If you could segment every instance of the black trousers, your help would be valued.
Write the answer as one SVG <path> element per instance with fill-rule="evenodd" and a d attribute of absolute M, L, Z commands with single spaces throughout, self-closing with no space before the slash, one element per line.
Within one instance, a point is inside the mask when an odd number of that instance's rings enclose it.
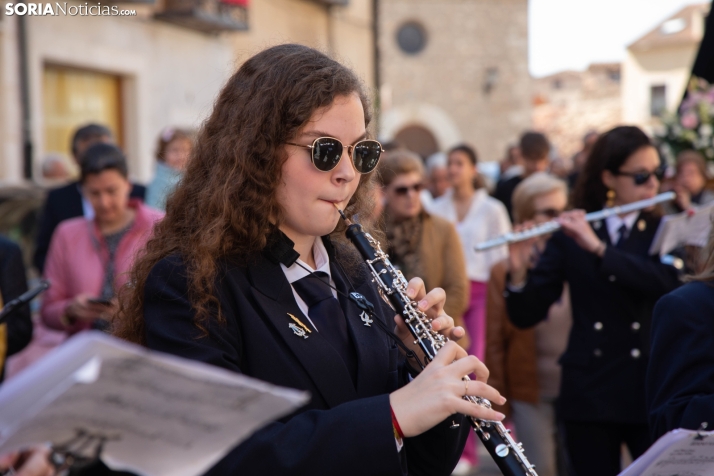
<path fill-rule="evenodd" d="M 575 476 L 617 476 L 621 471 L 621 448 L 622 442 L 626 444 L 634 461 L 652 445 L 647 424 L 630 424 L 564 421 L 565 441 L 568 454 Z"/>

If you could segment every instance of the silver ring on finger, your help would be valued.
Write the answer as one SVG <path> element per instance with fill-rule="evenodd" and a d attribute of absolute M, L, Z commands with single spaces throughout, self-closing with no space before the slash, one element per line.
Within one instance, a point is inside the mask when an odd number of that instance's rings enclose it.
<path fill-rule="evenodd" d="M 464 395 L 464 397 L 468 395 L 468 389 L 469 381 L 467 378 L 465 381 L 464 379 L 465 387 L 465 391 L 463 397 Z"/>

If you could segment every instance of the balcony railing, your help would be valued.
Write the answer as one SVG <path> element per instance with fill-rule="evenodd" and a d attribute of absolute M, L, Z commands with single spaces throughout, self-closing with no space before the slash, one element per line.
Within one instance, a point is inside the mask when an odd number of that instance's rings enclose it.
<path fill-rule="evenodd" d="M 164 21 L 188 28 L 207 33 L 218 33 L 226 31 L 248 30 L 248 12 L 247 8 L 248 0 L 165 0 L 165 7 L 163 11 L 155 14 L 156 19 Z"/>

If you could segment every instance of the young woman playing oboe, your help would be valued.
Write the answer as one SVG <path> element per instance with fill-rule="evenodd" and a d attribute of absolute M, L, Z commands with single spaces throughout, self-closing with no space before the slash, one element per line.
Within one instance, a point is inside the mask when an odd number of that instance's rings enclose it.
<path fill-rule="evenodd" d="M 674 267 L 661 263 L 658 257 L 649 255 L 649 248 L 661 219 L 651 210 L 610 217 L 600 222 L 588 223 L 584 213 L 655 197 L 663 170 L 657 150 L 646 135 L 637 127 L 618 127 L 600 136 L 593 148 L 575 190 L 574 205 L 578 209 L 563 213 L 558 219 L 562 227 L 548 242 L 542 256 L 534 269 L 528 269 L 533 240 L 510 245 L 507 306 L 509 317 L 518 327 L 530 327 L 545 319 L 550 306 L 561 297 L 564 283 L 570 284 L 573 324 L 567 348 L 560 360 L 562 375 L 558 409 L 565 428 L 566 445 L 577 476 L 614 476 L 620 472 L 620 449 L 625 442 L 635 459 L 650 445 L 644 393 L 649 344 L 648 339 L 653 306 L 659 297 L 679 285 L 678 272 Z"/>
<path fill-rule="evenodd" d="M 307 406 L 257 432 L 218 463 L 209 474 L 354 475 L 450 474 L 462 450 L 469 427 L 457 413 L 489 419 L 502 420 L 501 413 L 464 401 L 462 395 L 480 395 L 502 404 L 502 397 L 485 383 L 488 373 L 484 365 L 451 341 L 417 377 L 407 375 L 399 348 L 377 325 L 368 326 L 360 319 L 361 311 L 347 296 L 352 290 L 362 294 L 377 308 L 376 317 L 394 329 L 399 339 L 413 347 L 404 322 L 389 309 L 377 293 L 361 260 L 346 239 L 336 206 L 351 216 L 368 216 L 373 172 L 382 150 L 378 142 L 367 139 L 369 105 L 360 82 L 350 70 L 317 51 L 300 45 L 283 45 L 268 49 L 247 60 L 225 85 L 199 135 L 184 178 L 167 203 L 167 213 L 135 267 L 116 327 L 117 335 L 155 349 L 199 360 L 276 384 L 310 391 L 312 398 Z M 445 295 L 440 288 L 426 294 L 421 279 L 412 279 L 408 292 L 433 319 L 433 328 L 454 340 L 465 334 L 443 310 Z M 460 379 L 473 371 L 478 380 L 468 385 Z M 452 422 L 464 424 L 451 430 Z"/>

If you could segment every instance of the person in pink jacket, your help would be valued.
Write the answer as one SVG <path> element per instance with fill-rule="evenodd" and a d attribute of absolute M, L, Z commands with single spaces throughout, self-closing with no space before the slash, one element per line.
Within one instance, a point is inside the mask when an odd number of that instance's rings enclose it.
<path fill-rule="evenodd" d="M 43 276 L 52 283 L 44 298 L 41 310 L 42 321 L 50 328 L 66 331 L 70 335 L 85 329 L 106 329 L 110 318 L 117 309 L 116 292 L 126 281 L 137 252 L 142 249 L 150 237 L 154 224 L 163 217 L 163 213 L 146 206 L 138 200 L 130 200 L 131 184 L 128 180 L 127 163 L 122 151 L 114 145 L 99 143 L 87 150 L 81 165 L 81 184 L 85 205 L 93 209 L 93 218 L 89 220 L 83 216 L 63 221 L 53 234 Z"/>

